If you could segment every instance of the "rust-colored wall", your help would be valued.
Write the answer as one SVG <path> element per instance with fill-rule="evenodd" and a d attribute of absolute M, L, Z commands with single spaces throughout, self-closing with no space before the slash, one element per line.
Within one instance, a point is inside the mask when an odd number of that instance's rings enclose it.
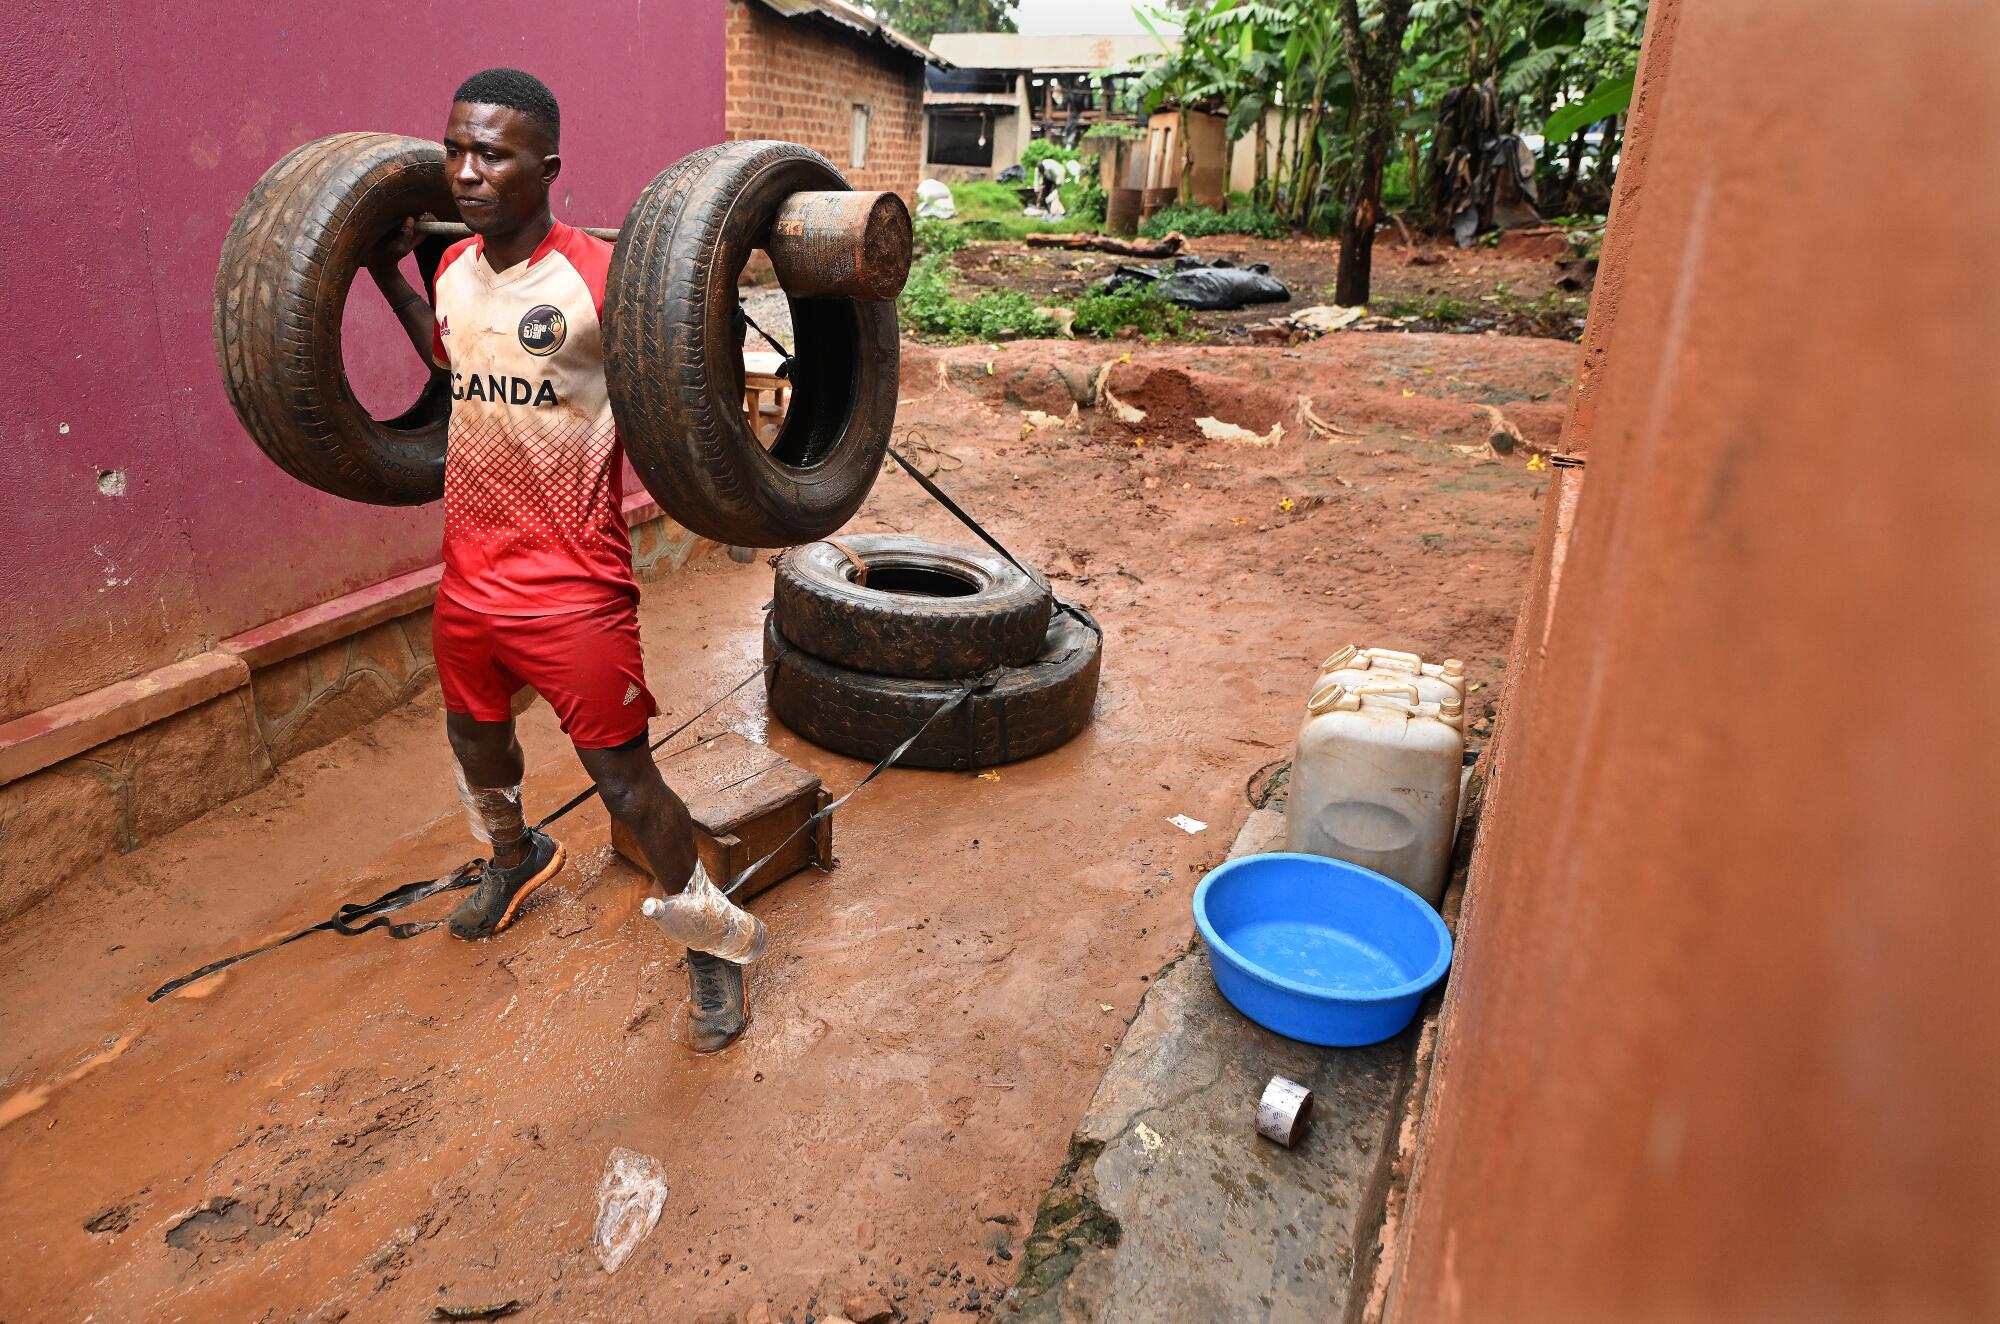
<path fill-rule="evenodd" d="M 869 37 L 844 32 L 808 16 L 784 17 L 751 0 L 729 0 L 727 7 L 727 136 L 731 139 L 774 138 L 800 143 L 822 154 L 837 167 L 857 190 L 891 190 L 912 198 L 920 176 L 923 144 L 923 63 L 913 55 Z M 870 107 L 870 123 L 865 165 L 851 166 L 851 116 L 855 103 Z"/>
<path fill-rule="evenodd" d="M 2000 917 L 1990 833 L 2000 670 L 2000 265 L 1988 233 L 2000 185 L 1969 163 L 2000 159 L 2000 9 L 1970 5 L 1876 9 L 1796 0 L 1655 2 L 1628 160 L 1591 337 L 1596 353 L 1564 443 L 1590 455 L 1567 538 L 1548 526 L 1510 680 L 1495 778 L 1464 918 L 1389 1310 L 1395 1321 L 2000 1319 L 2000 966 L 1990 953 Z"/>
<path fill-rule="evenodd" d="M 563 105 L 565 161 L 558 211 L 579 222 L 617 224 L 644 183 L 679 156 L 723 136 L 723 16 L 711 5 L 637 6 L 590 0 L 564 6 L 497 0 L 466 9 L 371 0 L 337 4 L 230 0 L 28 0 L 0 19 L 0 82 L 9 92 L 0 131 L 11 217 L 0 233 L 0 294 L 17 346 L 0 399 L 0 468 L 8 483 L 0 531 L 0 722 L 204 650 L 216 640 L 437 559 L 438 511 L 363 507 L 309 490 L 265 459 L 236 422 L 220 387 L 209 338 L 216 256 L 233 213 L 259 175 L 293 145 L 340 130 L 375 129 L 438 137 L 457 82 L 487 64 L 520 64 L 548 80 Z M 349 367 L 364 403 L 398 412 L 413 394 L 423 370 L 371 288 L 362 289 L 348 319 Z"/>

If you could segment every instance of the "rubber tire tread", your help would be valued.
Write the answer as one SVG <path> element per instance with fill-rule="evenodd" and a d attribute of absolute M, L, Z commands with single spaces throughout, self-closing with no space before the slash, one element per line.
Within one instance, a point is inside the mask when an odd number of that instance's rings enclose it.
<path fill-rule="evenodd" d="M 779 204 L 794 191 L 849 187 L 837 170 L 821 156 L 794 143 L 754 140 L 725 143 L 693 153 L 653 179 L 628 212 L 609 269 L 603 322 L 607 385 L 625 450 L 646 488 L 675 520 L 700 535 L 737 546 L 789 546 L 831 535 L 859 509 L 881 467 L 895 416 L 899 343 L 895 304 L 850 300 L 794 300 L 793 406 L 772 451 L 805 444 L 807 464 L 788 464 L 768 453 L 743 417 L 740 360 L 733 319 L 736 282 L 752 250 L 763 243 Z"/>
<path fill-rule="evenodd" d="M 1025 666 L 1040 656 L 1054 603 L 1047 581 L 984 549 L 948 546 L 901 534 L 862 534 L 839 540 L 871 569 L 918 569 L 974 582 L 976 591 L 966 596 L 936 597 L 882 591 L 854 582 L 852 564 L 841 550 L 824 540 L 788 550 L 775 568 L 773 613 L 783 637 L 809 654 L 847 669 L 905 678 L 959 678 L 1006 666 Z"/>
<path fill-rule="evenodd" d="M 385 133 L 343 133 L 306 143 L 281 158 L 253 187 L 229 229 L 218 266 L 211 331 L 226 393 L 241 422 L 262 450 L 293 477 L 335 495 L 381 506 L 422 504 L 441 498 L 450 401 L 441 376 L 435 375 L 416 405 L 392 425 L 372 418 L 355 397 L 343 368 L 341 332 L 346 295 L 366 249 L 402 217 L 420 213 L 456 217 L 438 143 Z"/>
<path fill-rule="evenodd" d="M 1028 666 L 1000 670 L 991 689 L 974 695 L 964 707 L 943 716 L 903 756 L 897 766 L 962 770 L 1016 761 L 1055 749 L 1080 733 L 1092 720 L 1101 669 L 1102 634 L 1087 612 L 1074 607 L 1052 616 L 1040 657 Z M 925 722 L 964 682 L 878 676 L 838 667 L 801 652 L 782 637 L 774 616 L 767 616 L 764 640 L 765 661 L 777 660 L 766 680 L 769 709 L 786 727 L 815 744 L 866 761 L 879 761 Z"/>

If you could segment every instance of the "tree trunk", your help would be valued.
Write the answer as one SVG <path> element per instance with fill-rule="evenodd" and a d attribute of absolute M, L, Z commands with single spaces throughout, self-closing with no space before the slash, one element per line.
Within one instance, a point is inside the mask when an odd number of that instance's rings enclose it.
<path fill-rule="evenodd" d="M 1607 194 L 1615 187 L 1616 159 L 1621 151 L 1624 116 L 1614 116 L 1606 121 L 1599 149 L 1599 173 L 1604 182 Z"/>
<path fill-rule="evenodd" d="M 1342 0 L 1340 12 L 1347 58 L 1356 93 L 1359 156 L 1350 183 L 1348 203 L 1343 221 L 1334 295 L 1336 304 L 1352 307 L 1369 302 L 1373 244 L 1380 213 L 1382 174 L 1393 128 L 1392 97 L 1411 0 L 1381 0 L 1382 22 L 1372 36 L 1363 33 L 1357 0 Z"/>
<path fill-rule="evenodd" d="M 1252 196 L 1257 205 L 1269 207 L 1269 201 L 1266 196 L 1267 175 L 1266 146 L 1266 123 L 1268 112 L 1259 115 L 1255 126 L 1254 145 L 1255 158 Z"/>

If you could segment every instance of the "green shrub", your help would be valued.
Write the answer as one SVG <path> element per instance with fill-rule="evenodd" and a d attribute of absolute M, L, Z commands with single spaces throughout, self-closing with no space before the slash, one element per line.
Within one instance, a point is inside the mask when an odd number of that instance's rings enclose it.
<path fill-rule="evenodd" d="M 1077 149 L 1063 147 L 1044 139 L 1033 141 L 1021 154 L 1020 163 L 1029 178 L 1033 178 L 1035 168 L 1042 160 L 1051 158 L 1065 162 L 1082 160 Z"/>
<path fill-rule="evenodd" d="M 1057 323 L 1037 310 L 1033 298 L 1019 291 L 984 292 L 971 299 L 961 299 L 954 293 L 949 254 L 936 251 L 915 263 L 899 301 L 904 329 L 940 338 L 985 340 L 1056 335 Z"/>
<path fill-rule="evenodd" d="M 1399 155 L 1389 161 L 1384 168 L 1381 192 L 1381 204 L 1384 212 L 1406 212 L 1413 206 L 1413 193 L 1410 166 L 1407 156 Z"/>
<path fill-rule="evenodd" d="M 1085 131 L 1082 136 L 1084 141 L 1101 141 L 1105 140 L 1134 141 L 1147 137 L 1147 131 L 1138 125 L 1114 121 L 1105 121 L 1097 124 Z"/>
<path fill-rule="evenodd" d="M 1289 226 L 1275 211 L 1250 205 L 1235 207 L 1225 212 L 1205 207 L 1174 204 L 1162 209 L 1142 224 L 1139 234 L 1148 238 L 1160 238 L 1176 230 L 1190 239 L 1222 234 L 1243 234 L 1266 238 L 1281 238 L 1289 235 Z"/>
<path fill-rule="evenodd" d="M 913 225 L 915 250 L 917 254 L 954 252 L 966 245 L 970 238 L 961 227 L 948 220 L 928 217 L 914 219 Z"/>
<path fill-rule="evenodd" d="M 1107 203 L 1107 195 L 1095 166 L 1095 158 L 1087 160 L 1084 173 L 1077 179 L 1061 185 L 1060 192 L 1068 219 L 1094 227 L 1103 225 Z"/>
<path fill-rule="evenodd" d="M 1166 299 L 1150 286 L 1134 286 L 1118 291 L 1091 290 L 1077 301 L 1073 330 L 1076 334 L 1113 338 L 1130 325 L 1140 337 L 1153 340 L 1186 334 L 1189 323 L 1187 312 Z"/>

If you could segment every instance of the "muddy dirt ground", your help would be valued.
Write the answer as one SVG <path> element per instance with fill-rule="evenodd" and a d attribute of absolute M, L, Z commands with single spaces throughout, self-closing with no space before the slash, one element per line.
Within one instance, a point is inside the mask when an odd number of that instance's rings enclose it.
<path fill-rule="evenodd" d="M 1497 248 L 1482 243 L 1463 250 L 1448 242 L 1419 237 L 1409 246 L 1388 235 L 1378 238 L 1373 257 L 1372 308 L 1387 315 L 1366 323 L 1369 330 L 1408 332 L 1497 333 L 1577 340 L 1588 308 L 1588 291 L 1558 287 L 1568 270 L 1558 264 L 1572 253 L 1561 234 L 1504 234 Z M 1226 343 L 1244 338 L 1250 325 L 1317 304 L 1331 303 L 1339 241 L 1298 235 L 1280 241 L 1228 235 L 1192 240 L 1184 251 L 1207 261 L 1226 259 L 1240 267 L 1262 262 L 1293 292 L 1290 301 L 1192 314 L 1193 328 L 1211 341 Z M 959 281 L 970 290 L 1021 290 L 1044 302 L 1067 306 L 1121 265 L 1165 267 L 1172 259 L 1140 259 L 1028 246 L 1017 241 L 970 244 L 952 256 Z"/>
<path fill-rule="evenodd" d="M 1338 643 L 1360 641 L 1463 657 L 1476 684 L 1470 717 L 1497 700 L 1546 475 L 1481 451 L 1493 404 L 1540 446 L 1553 444 L 1576 351 L 1562 341 L 1438 335 L 1341 336 L 1294 349 L 1023 344 L 905 351 L 902 438 L 992 529 L 1104 622 L 1108 640 L 1096 725 L 1061 751 L 984 775 L 892 771 L 838 815 L 836 869 L 794 877 L 756 902 L 775 937 L 750 979 L 754 1023 L 738 1046 L 704 1059 L 684 1048 L 685 971 L 641 915 L 642 879 L 609 853 L 603 811 L 587 807 L 560 824 L 573 864 L 495 941 L 316 935 L 154 1005 L 145 993 L 207 960 L 326 917 L 337 904 L 448 870 L 468 855 L 434 695 L 290 764 L 262 790 L 89 873 L 0 932 L 0 1312 L 6 1319 L 421 1320 L 434 1308 L 528 1302 L 525 1318 L 812 1319 L 873 1290 L 908 1320 L 995 1312 L 1043 1188 L 1152 972 L 1190 940 L 1189 894 L 1246 814 L 1245 783 L 1288 753 L 1313 665 Z M 645 589 L 648 674 L 665 705 L 684 715 L 756 668 L 770 570 L 712 554 Z M 591 1249 L 598 1180 L 615 1145 L 657 1156 L 671 1184 L 660 1225 L 615 1276 L 602 1272 Z M 531 810 L 547 811 L 583 780 L 545 704 L 522 716 Z M 862 769 L 769 725 L 754 688 L 695 729 L 746 731 L 844 789 Z M 887 472 L 854 527 L 964 537 L 902 474 Z M 1149 417 L 1132 425 L 1076 403 L 1108 360 L 1111 392 Z M 1202 440 L 1200 415 L 1283 434 L 1269 446 Z M 1299 398 L 1335 429 L 1322 435 L 1300 422 Z M 1192 836 L 1167 821 L 1178 813 L 1210 825 Z M 405 914 L 442 915 L 451 895 Z"/>

